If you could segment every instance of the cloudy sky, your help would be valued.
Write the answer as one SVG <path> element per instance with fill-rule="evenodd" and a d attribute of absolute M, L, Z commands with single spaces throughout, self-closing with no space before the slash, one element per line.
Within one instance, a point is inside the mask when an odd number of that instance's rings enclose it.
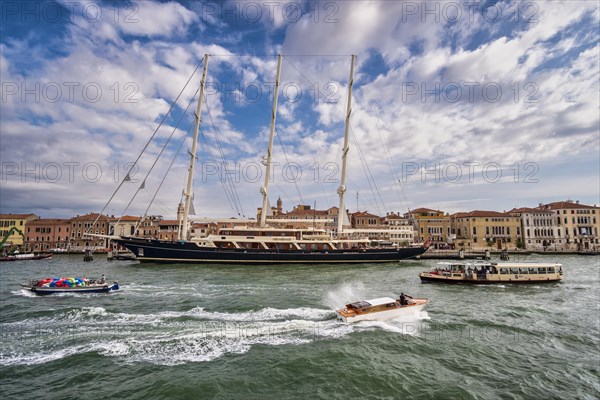
<path fill-rule="evenodd" d="M 599 47 L 599 6 L 595 1 L 478 1 L 460 2 L 358 1 L 243 1 L 37 2 L 3 1 L 1 6 L 0 43 L 1 104 L 0 137 L 1 178 L 0 212 L 33 212 L 43 217 L 66 217 L 102 209 L 135 161 L 131 175 L 105 209 L 106 214 L 143 214 L 164 177 L 164 181 L 147 213 L 173 217 L 183 189 L 191 145 L 190 132 L 204 53 L 210 54 L 194 187 L 195 205 L 198 216 L 254 216 L 261 201 L 259 190 L 264 175 L 262 159 L 266 153 L 278 53 L 284 55 L 270 190 L 271 203 L 281 196 L 286 210 L 299 202 L 325 208 L 336 205 L 351 54 L 356 54 L 347 190 L 347 207 L 382 214 L 424 206 L 452 212 L 480 209 L 501 210 L 572 198 L 588 204 L 600 204 Z"/>

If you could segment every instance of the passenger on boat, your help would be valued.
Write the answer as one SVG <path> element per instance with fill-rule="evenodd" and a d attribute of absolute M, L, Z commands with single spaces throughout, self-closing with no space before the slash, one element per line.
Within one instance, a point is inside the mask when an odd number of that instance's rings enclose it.
<path fill-rule="evenodd" d="M 102 274 L 101 279 L 97 282 L 100 284 L 104 284 L 106 282 L 105 279 L 105 274 Z"/>

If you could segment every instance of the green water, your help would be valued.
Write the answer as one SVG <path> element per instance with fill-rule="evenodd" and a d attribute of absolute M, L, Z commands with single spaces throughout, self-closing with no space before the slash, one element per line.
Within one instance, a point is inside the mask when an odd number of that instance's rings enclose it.
<path fill-rule="evenodd" d="M 214 266 L 156 265 L 98 259 L 85 264 L 80 256 L 61 255 L 49 260 L 0 263 L 1 327 L 0 366 L 2 399 L 86 399 L 109 398 L 130 399 L 207 398 L 280 399 L 287 398 L 310 399 L 452 399 L 600 399 L 600 258 L 579 256 L 533 256 L 515 261 L 554 261 L 562 263 L 566 279 L 558 284 L 524 286 L 450 286 L 419 283 L 418 272 L 435 266 L 435 261 L 406 261 L 396 264 L 348 266 Z M 345 325 L 336 321 L 333 308 L 351 300 L 398 295 L 401 291 L 432 300 L 423 313 L 410 319 Z M 109 294 L 33 296 L 17 286 L 31 278 L 58 276 L 99 276 L 104 272 L 108 279 L 119 279 L 122 290 Z"/>

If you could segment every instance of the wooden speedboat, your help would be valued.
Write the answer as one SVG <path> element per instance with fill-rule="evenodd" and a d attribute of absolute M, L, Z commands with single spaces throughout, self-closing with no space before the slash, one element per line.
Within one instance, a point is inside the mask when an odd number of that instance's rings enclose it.
<path fill-rule="evenodd" d="M 402 302 L 400 298 L 396 300 L 389 297 L 385 297 L 368 300 L 363 300 L 347 304 L 345 308 L 336 310 L 338 320 L 348 323 L 362 321 L 385 320 L 404 316 L 413 315 L 422 310 L 429 301 L 427 298 L 413 298 L 406 295 L 406 302 Z"/>
<path fill-rule="evenodd" d="M 0 257 L 0 262 L 9 261 L 35 260 L 47 259 L 48 258 L 52 257 L 53 253 L 43 253 L 39 254 L 29 253 L 26 253 L 22 254 L 16 254 L 5 256 Z"/>
<path fill-rule="evenodd" d="M 557 263 L 479 263 L 472 264 L 461 262 L 452 262 L 450 263 L 437 263 L 440 267 L 428 272 L 421 272 L 419 275 L 422 282 L 437 282 L 453 284 L 494 284 L 515 283 L 520 284 L 560 282 L 563 278 L 562 265 Z"/>
<path fill-rule="evenodd" d="M 83 278 L 48 278 L 41 280 L 33 280 L 28 284 L 21 285 L 22 287 L 38 295 L 43 295 L 61 293 L 106 293 L 119 289 L 119 285 L 117 281 L 110 283 L 103 280 L 99 280 Z"/>

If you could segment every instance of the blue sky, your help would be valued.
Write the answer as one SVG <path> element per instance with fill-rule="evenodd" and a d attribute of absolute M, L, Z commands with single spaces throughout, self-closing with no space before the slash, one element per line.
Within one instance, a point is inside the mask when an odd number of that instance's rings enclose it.
<path fill-rule="evenodd" d="M 1 212 L 33 212 L 44 217 L 69 217 L 79 213 L 101 210 L 205 54 L 210 53 L 208 85 L 194 186 L 196 212 L 201 216 L 254 216 L 260 203 L 262 157 L 266 154 L 277 54 L 284 54 L 274 153 L 273 182 L 270 187 L 271 204 L 280 196 L 286 210 L 301 202 L 325 209 L 336 204 L 351 53 L 357 55 L 350 142 L 347 207 L 381 214 L 424 206 L 452 212 L 479 209 L 504 210 L 571 198 L 589 204 L 600 204 L 599 3 L 587 1 L 518 2 L 308 1 L 284 2 L 241 1 L 39 2 L 3 1 L 1 8 L 0 40 L 1 108 L 0 112 Z M 126 182 L 105 211 L 120 216 L 149 171 L 148 179 L 125 213 L 142 215 L 171 162 L 175 161 L 149 212 L 173 218 L 183 187 L 191 142 L 188 136 L 200 68 L 134 169 L 133 182 Z M 163 154 L 152 168 L 152 164 L 164 145 Z"/>

